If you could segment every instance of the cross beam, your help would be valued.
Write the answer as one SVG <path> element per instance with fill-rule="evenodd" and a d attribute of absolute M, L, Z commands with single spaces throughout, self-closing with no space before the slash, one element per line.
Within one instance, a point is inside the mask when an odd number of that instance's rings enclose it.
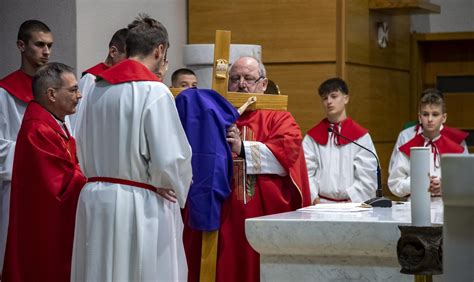
<path fill-rule="evenodd" d="M 217 30 L 216 33 L 214 53 L 213 71 L 212 80 L 212 89 L 214 90 L 226 98 L 234 107 L 238 108 L 246 102 L 250 97 L 254 96 L 257 98 L 256 102 L 250 105 L 247 110 L 265 109 L 274 110 L 287 110 L 288 100 L 288 95 L 275 95 L 251 93 L 228 92 L 229 66 L 230 45 L 231 31 Z M 184 89 L 180 88 L 171 88 L 173 95 L 176 96 Z"/>

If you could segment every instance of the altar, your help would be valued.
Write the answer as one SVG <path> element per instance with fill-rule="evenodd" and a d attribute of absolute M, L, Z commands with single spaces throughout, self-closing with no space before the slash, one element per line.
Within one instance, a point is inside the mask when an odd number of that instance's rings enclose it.
<path fill-rule="evenodd" d="M 365 211 L 350 212 L 328 211 L 297 211 L 249 219 L 246 220 L 246 235 L 249 242 L 254 249 L 260 253 L 261 281 L 414 281 L 414 276 L 400 273 L 400 266 L 397 259 L 397 242 L 400 236 L 399 225 L 411 225 L 411 208 L 409 202 L 398 204 L 394 203 L 393 208 L 375 208 Z M 431 205 L 431 224 L 443 224 L 443 204 L 440 198 L 433 198 Z M 439 275 L 432 277 L 436 280 L 441 279 Z"/>

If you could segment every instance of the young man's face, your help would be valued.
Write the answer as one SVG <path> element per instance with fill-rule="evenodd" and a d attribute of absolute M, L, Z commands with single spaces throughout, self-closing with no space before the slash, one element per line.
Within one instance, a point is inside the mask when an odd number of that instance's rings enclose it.
<path fill-rule="evenodd" d="M 431 104 L 427 104 L 420 107 L 419 117 L 419 121 L 422 125 L 424 133 L 430 135 L 434 136 L 438 135 L 442 125 L 446 120 L 448 114 L 444 113 L 443 114 L 442 105 Z"/>
<path fill-rule="evenodd" d="M 47 33 L 39 31 L 35 32 L 32 32 L 30 38 L 27 43 L 20 40 L 18 42 L 18 46 L 21 52 L 23 57 L 29 64 L 35 68 L 38 68 L 48 63 L 51 54 L 51 50 L 53 43 L 53 38 L 52 33 L 48 32 Z"/>
<path fill-rule="evenodd" d="M 172 86 L 175 88 L 184 88 L 197 87 L 197 77 L 191 74 L 182 74 L 180 75 L 179 75 L 176 81 Z"/>
<path fill-rule="evenodd" d="M 327 116 L 329 117 L 333 116 L 334 117 L 338 116 L 344 112 L 345 110 L 345 105 L 348 103 L 349 99 L 348 95 L 346 95 L 339 90 L 335 91 L 334 91 L 327 94 L 323 94 L 321 97 L 322 102 L 326 111 Z"/>

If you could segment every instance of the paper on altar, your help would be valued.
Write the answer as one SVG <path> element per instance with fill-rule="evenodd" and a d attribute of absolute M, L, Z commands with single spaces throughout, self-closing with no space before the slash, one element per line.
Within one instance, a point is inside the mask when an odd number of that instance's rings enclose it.
<path fill-rule="evenodd" d="M 328 204 L 322 203 L 324 204 L 319 204 L 299 209 L 298 210 L 298 211 L 321 212 L 353 212 L 372 211 L 373 209 L 371 206 L 363 203 L 332 203 Z"/>

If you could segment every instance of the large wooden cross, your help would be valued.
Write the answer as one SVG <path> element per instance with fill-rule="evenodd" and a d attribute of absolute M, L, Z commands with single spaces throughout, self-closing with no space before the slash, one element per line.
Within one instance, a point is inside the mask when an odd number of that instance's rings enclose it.
<path fill-rule="evenodd" d="M 229 71 L 228 73 L 229 63 L 230 47 L 231 31 L 217 30 L 216 32 L 212 80 L 212 89 L 214 90 L 226 98 L 234 107 L 239 108 L 252 96 L 256 97 L 256 101 L 247 108 L 247 110 L 265 109 L 278 110 L 287 110 L 288 100 L 288 96 L 284 95 L 274 95 L 254 93 L 247 93 L 229 92 L 228 89 Z M 183 89 L 181 88 L 170 88 L 174 96 L 178 95 Z"/>

